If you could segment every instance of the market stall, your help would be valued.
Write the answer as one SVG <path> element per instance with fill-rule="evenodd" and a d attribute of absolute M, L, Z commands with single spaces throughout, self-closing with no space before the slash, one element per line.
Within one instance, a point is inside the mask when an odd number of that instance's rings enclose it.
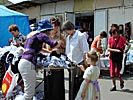
<path fill-rule="evenodd" d="M 12 39 L 12 35 L 10 32 L 9 34 L 8 27 L 13 24 L 19 25 L 18 26 L 20 30 L 19 30 L 23 35 L 27 35 L 30 31 L 29 20 L 27 15 L 11 10 L 2 5 L 0 5 L 0 26 L 1 24 L 0 33 L 0 37 L 2 37 L 0 40 L 0 47 L 6 46 L 9 45 L 8 41 L 11 37 Z"/>

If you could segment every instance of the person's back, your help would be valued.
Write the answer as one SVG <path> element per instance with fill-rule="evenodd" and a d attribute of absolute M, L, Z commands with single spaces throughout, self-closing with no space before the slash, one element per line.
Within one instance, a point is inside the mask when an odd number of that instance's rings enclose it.
<path fill-rule="evenodd" d="M 97 49 L 97 43 L 100 39 L 100 36 L 96 36 L 93 41 L 91 45 L 91 48 L 93 48 Z"/>

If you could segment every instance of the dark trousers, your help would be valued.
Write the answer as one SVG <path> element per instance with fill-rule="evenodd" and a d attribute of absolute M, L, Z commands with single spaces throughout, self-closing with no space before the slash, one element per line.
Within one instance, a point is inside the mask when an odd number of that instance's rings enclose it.
<path fill-rule="evenodd" d="M 75 68 L 73 71 L 73 77 L 74 81 L 73 85 L 74 83 L 73 88 L 73 100 L 75 100 L 75 98 L 80 88 L 80 86 L 83 80 L 83 76 L 84 72 L 79 69 L 81 68 Z"/>

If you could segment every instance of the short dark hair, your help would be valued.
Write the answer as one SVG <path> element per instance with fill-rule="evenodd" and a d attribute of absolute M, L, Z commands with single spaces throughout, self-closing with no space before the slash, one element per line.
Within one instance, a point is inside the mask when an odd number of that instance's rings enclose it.
<path fill-rule="evenodd" d="M 112 34 L 118 33 L 119 35 L 119 30 L 116 29 L 112 31 Z"/>
<path fill-rule="evenodd" d="M 67 21 L 63 23 L 62 28 L 63 32 L 65 30 L 71 30 L 75 29 L 75 25 L 71 22 L 69 21 Z"/>
<path fill-rule="evenodd" d="M 10 31 L 8 32 L 15 31 L 17 30 L 19 33 L 19 29 L 17 25 L 15 24 L 11 24 L 13 25 L 10 25 L 8 29 Z"/>
<path fill-rule="evenodd" d="M 102 36 L 104 38 L 108 37 L 107 36 L 107 32 L 103 31 L 101 33 L 100 31 L 100 36 Z"/>
<path fill-rule="evenodd" d="M 111 27 L 116 27 L 114 28 L 119 29 L 119 26 L 116 24 L 112 24 Z"/>

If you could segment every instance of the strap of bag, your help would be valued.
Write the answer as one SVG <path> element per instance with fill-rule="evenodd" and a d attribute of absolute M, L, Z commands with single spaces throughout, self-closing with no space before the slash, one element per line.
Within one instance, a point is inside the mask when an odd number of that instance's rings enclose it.
<path fill-rule="evenodd" d="M 117 41 L 116 42 L 115 46 L 113 47 L 116 48 L 118 43 L 119 43 L 119 40 L 120 36 L 119 36 Z"/>

